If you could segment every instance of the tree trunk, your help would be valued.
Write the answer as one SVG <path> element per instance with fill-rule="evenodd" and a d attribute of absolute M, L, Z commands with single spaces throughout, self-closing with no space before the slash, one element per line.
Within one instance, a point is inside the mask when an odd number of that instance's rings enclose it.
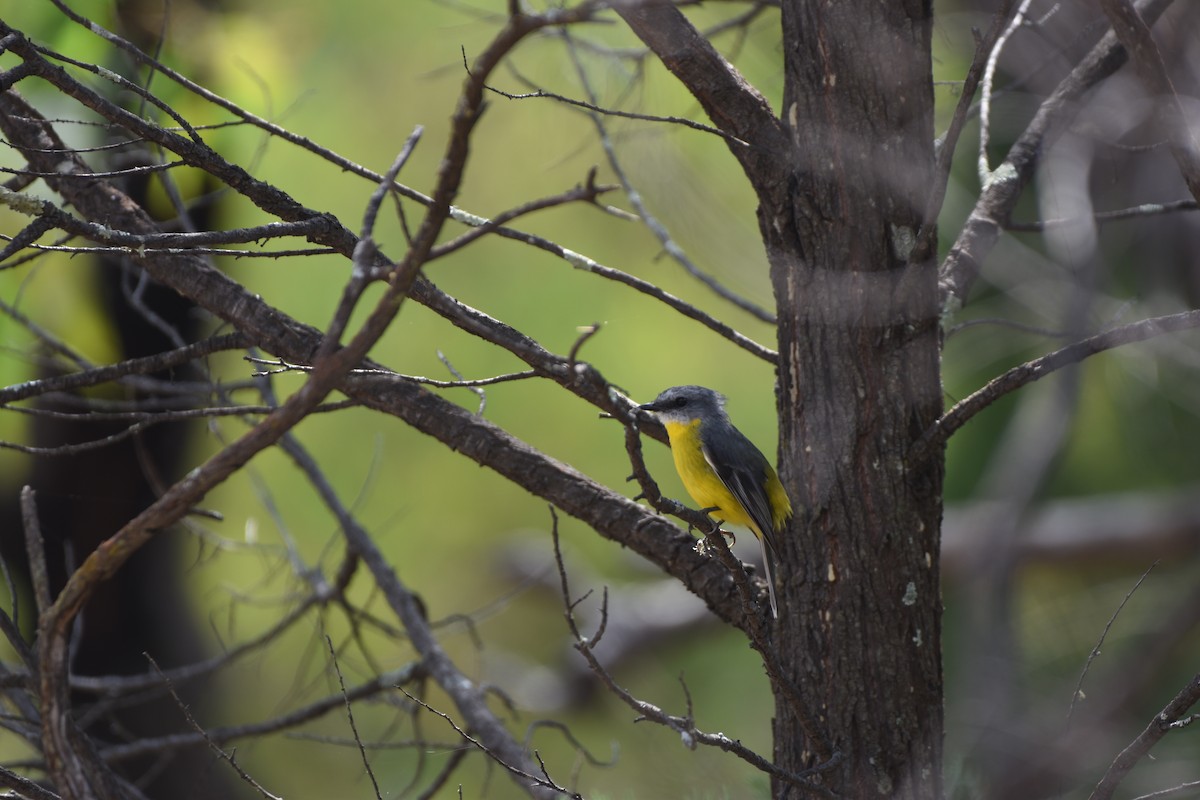
<path fill-rule="evenodd" d="M 933 180 L 932 7 L 928 1 L 833 3 L 785 0 L 782 9 L 786 80 L 782 116 L 791 138 L 791 161 L 758 180 L 760 224 L 768 250 L 779 311 L 780 467 L 791 496 L 804 508 L 781 541 L 781 618 L 775 640 L 782 661 L 842 762 L 822 779 L 843 797 L 935 798 L 942 796 L 942 688 L 938 554 L 943 470 L 941 454 L 909 469 L 905 452 L 941 411 L 936 270 L 934 262 L 909 263 Z M 806 741 L 786 692 L 776 693 L 775 760 L 786 769 L 799 771 L 819 761 L 812 742 Z"/>

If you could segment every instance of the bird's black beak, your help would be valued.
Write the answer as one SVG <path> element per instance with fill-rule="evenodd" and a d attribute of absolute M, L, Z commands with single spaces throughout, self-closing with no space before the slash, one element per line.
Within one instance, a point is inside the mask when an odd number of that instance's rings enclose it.
<path fill-rule="evenodd" d="M 648 411 L 652 412 L 660 410 L 659 406 L 654 402 L 643 404 L 637 406 L 637 408 L 644 411 Z"/>

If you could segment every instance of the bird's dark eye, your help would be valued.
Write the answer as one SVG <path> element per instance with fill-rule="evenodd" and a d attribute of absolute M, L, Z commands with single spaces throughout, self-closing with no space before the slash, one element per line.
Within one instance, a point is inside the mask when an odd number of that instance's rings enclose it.
<path fill-rule="evenodd" d="M 672 405 L 677 408 L 682 408 L 686 406 L 688 402 L 687 397 L 678 397 L 673 401 Z"/>

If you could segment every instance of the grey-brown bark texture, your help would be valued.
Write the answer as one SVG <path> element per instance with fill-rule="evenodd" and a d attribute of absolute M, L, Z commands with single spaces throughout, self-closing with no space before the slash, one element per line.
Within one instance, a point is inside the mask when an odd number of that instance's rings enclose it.
<path fill-rule="evenodd" d="M 814 766 L 828 750 L 840 754 L 842 764 L 822 779 L 847 797 L 935 797 L 941 794 L 942 696 L 938 538 L 941 514 L 942 459 L 928 459 L 910 472 L 904 454 L 941 411 L 935 265 L 909 262 L 933 174 L 932 86 L 930 53 L 931 5 L 925 2 L 828 4 L 796 1 L 783 3 L 785 86 L 782 129 L 761 125 L 748 135 L 751 153 L 734 148 L 760 198 L 759 216 L 779 307 L 780 466 L 791 495 L 804 507 L 782 545 L 782 616 L 773 641 L 785 671 L 829 739 L 827 746 L 802 734 L 795 703 L 786 691 L 777 691 L 774 756 L 781 767 L 795 771 Z M 714 90 L 706 107 L 715 120 L 737 116 L 743 131 L 754 115 L 729 113 L 725 95 Z"/>
<path fill-rule="evenodd" d="M 905 454 L 941 412 L 936 267 L 932 261 L 909 262 L 934 180 L 931 3 L 821 2 L 786 0 L 782 4 L 785 89 L 779 116 L 699 36 L 689 37 L 687 27 L 672 7 L 634 4 L 620 13 L 696 97 L 717 126 L 737 139 L 729 144 L 758 194 L 760 226 L 770 261 L 779 319 L 780 471 L 794 501 L 803 506 L 781 544 L 781 616 L 771 641 L 783 670 L 801 698 L 776 683 L 775 760 L 783 769 L 800 773 L 834 752 L 842 761 L 819 779 L 845 797 L 936 797 L 941 795 L 942 697 L 938 556 L 943 468 L 940 453 L 909 468 Z M 805 716 L 815 716 L 818 742 L 805 732 Z M 772 794 L 786 797 L 791 790 L 776 780 Z"/>
<path fill-rule="evenodd" d="M 783 3 L 786 82 L 782 112 L 792 147 L 788 169 L 758 178 L 761 228 L 768 248 L 779 311 L 779 377 L 781 470 L 789 490 L 806 508 L 782 548 L 793 578 L 782 587 L 784 614 L 777 642 L 808 705 L 824 723 L 833 748 L 846 762 L 828 777 L 834 789 L 847 797 L 937 797 L 941 795 L 942 691 L 938 557 L 942 485 L 941 455 L 909 469 L 905 452 L 941 412 L 935 264 L 909 262 L 933 176 L 933 101 L 930 52 L 932 8 L 929 2 L 827 4 L 797 1 Z M 775 722 L 776 761 L 794 770 L 813 763 L 813 747 L 796 735 L 790 703 L 778 701 Z"/>

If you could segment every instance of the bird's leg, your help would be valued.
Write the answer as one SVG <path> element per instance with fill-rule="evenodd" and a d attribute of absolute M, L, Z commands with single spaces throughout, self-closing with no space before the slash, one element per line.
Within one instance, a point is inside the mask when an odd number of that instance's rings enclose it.
<path fill-rule="evenodd" d="M 713 527 L 704 535 L 709 536 L 719 534 L 728 538 L 731 546 L 736 545 L 736 537 L 732 532 L 721 530 L 721 526 L 724 522 L 724 520 L 713 518 Z M 719 511 L 720 507 L 715 506 L 701 509 L 701 513 L 708 515 L 715 511 Z"/>
<path fill-rule="evenodd" d="M 718 535 L 729 538 L 730 542 L 727 546 L 731 546 L 736 543 L 736 538 L 732 532 L 726 531 L 721 529 L 724 520 L 715 518 L 711 518 L 712 526 L 697 542 L 696 551 L 702 554 L 708 554 L 712 545 L 709 538 Z M 721 509 L 715 506 L 699 510 L 703 514 L 708 515 L 715 511 L 719 511 Z M 689 525 L 689 533 L 694 526 Z"/>

